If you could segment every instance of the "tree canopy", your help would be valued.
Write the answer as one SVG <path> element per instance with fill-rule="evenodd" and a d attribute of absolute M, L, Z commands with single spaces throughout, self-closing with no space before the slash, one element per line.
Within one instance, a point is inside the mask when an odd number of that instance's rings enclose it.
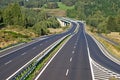
<path fill-rule="evenodd" d="M 119 23 L 120 17 L 117 16 L 120 16 L 120 3 L 119 5 L 120 1 L 120 0 L 114 1 L 116 0 L 76 0 L 78 1 L 74 0 L 72 1 L 76 1 L 74 10 L 67 10 L 67 15 L 70 17 L 75 18 L 81 20 L 86 20 L 87 23 L 92 26 L 100 30 L 97 30 L 103 32 L 108 31 L 106 32 L 111 31 L 120 31 L 120 21 Z M 102 30 L 105 29 L 107 30 Z"/>

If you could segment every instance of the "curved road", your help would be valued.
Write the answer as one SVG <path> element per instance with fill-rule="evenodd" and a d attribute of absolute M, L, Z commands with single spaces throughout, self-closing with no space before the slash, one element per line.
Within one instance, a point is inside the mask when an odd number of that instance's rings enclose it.
<path fill-rule="evenodd" d="M 16 71 L 19 69 L 28 62 L 41 52 L 53 43 L 64 36 L 70 33 L 74 33 L 72 32 L 76 29 L 76 25 L 77 24 L 73 23 L 72 24 L 71 30 L 70 28 L 68 31 L 61 34 L 58 34 L 49 36 L 48 35 L 46 39 L 33 41 L 32 44 L 30 42 L 29 45 L 26 46 L 21 48 L 21 49 L 16 50 L 16 48 L 13 52 L 12 50 L 10 51 L 9 49 L 9 54 L 7 53 L 1 52 L 1 54 L 4 53 L 3 55 L 7 54 L 9 55 L 4 56 L 0 58 L 0 80 L 4 80 L 14 73 Z"/>
<path fill-rule="evenodd" d="M 69 41 L 67 41 L 64 45 L 54 57 L 50 60 L 48 65 L 44 68 L 36 78 L 36 80 L 94 80 L 92 76 L 92 69 L 90 65 L 88 49 L 89 48 L 91 58 L 99 64 L 110 70 L 120 74 L 120 65 L 117 64 L 112 61 L 105 56 L 99 48 L 98 46 L 92 38 L 87 34 L 85 34 L 84 25 L 83 23 L 79 22 L 78 21 L 79 26 L 78 31 L 77 33 L 73 34 L 77 26 L 77 23 L 72 22 L 72 26 L 70 30 L 69 28 L 69 31 L 65 32 L 64 33 L 55 35 L 47 36 L 47 38 L 42 40 L 36 40 L 31 44 L 30 42 L 28 46 L 23 47 L 20 49 L 13 51 L 12 50 L 9 52 L 10 54 L 2 52 L 5 54 L 9 54 L 0 58 L 0 80 L 4 80 L 7 78 L 24 65 L 34 57 L 37 55 L 53 43 L 64 36 L 71 33 L 72 36 Z M 86 43 L 86 39 L 87 41 L 88 43 Z M 88 46 L 86 45 L 88 44 Z"/>

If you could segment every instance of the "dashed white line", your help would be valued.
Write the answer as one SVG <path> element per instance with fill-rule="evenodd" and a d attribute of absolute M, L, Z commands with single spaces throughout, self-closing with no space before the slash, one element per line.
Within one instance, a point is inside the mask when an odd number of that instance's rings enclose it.
<path fill-rule="evenodd" d="M 8 64 L 13 61 L 11 60 L 7 62 L 4 64 L 6 65 Z"/>
<path fill-rule="evenodd" d="M 75 52 L 76 51 L 72 51 L 73 55 Z"/>
<path fill-rule="evenodd" d="M 65 45 L 69 40 L 67 40 L 56 53 L 50 60 L 42 70 L 37 76 L 34 80 L 38 80 L 38 79 L 45 70 L 55 57 L 59 52 Z"/>
<path fill-rule="evenodd" d="M 66 73 L 66 77 L 67 75 L 68 77 L 69 69 L 67 69 Z"/>
<path fill-rule="evenodd" d="M 21 54 L 22 56 L 28 53 L 24 52 L 25 53 Z"/>
<path fill-rule="evenodd" d="M 70 63 L 72 60 L 72 56 L 70 59 Z"/>
<path fill-rule="evenodd" d="M 19 50 L 29 46 L 29 45 L 33 45 L 35 43 L 40 41 L 41 40 L 37 41 L 34 41 L 33 43 L 33 41 L 27 45 L 24 46 L 12 51 L 6 54 L 0 56 L 0 58 L 8 55 Z M 40 39 L 43 40 L 47 38 L 45 38 Z M 23 42 L 23 44 L 24 44 L 24 43 Z"/>
<path fill-rule="evenodd" d="M 73 47 L 76 48 L 76 46 Z"/>

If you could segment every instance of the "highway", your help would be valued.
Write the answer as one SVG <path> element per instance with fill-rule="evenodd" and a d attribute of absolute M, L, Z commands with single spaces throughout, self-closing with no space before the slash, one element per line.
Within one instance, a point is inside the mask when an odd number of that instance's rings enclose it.
<path fill-rule="evenodd" d="M 72 23 L 72 25 L 71 29 L 70 29 L 67 31 L 61 34 L 51 35 L 52 36 L 47 36 L 47 38 L 46 38 L 42 40 L 43 39 L 37 40 L 39 39 L 32 41 L 34 42 L 29 43 L 28 42 L 26 46 L 21 46 L 23 47 L 16 49 L 18 48 L 14 48 L 15 50 L 12 49 L 4 52 L 1 52 L 0 54 L 4 54 L 0 56 L 3 56 L 1 57 L 0 58 L 0 80 L 5 80 L 7 78 L 19 69 L 28 62 L 41 52 L 49 46 L 54 42 L 66 35 L 70 33 L 74 33 L 73 32 L 76 28 L 76 24 L 74 23 Z"/>
<path fill-rule="evenodd" d="M 92 77 L 90 65 L 90 62 L 88 56 L 87 45 L 84 34 L 84 29 L 82 24 L 80 27 L 79 25 L 79 31 L 74 35 L 70 38 L 70 39 L 57 54 L 53 59 L 53 61 L 52 59 L 50 63 L 49 61 L 48 67 L 47 65 L 45 69 L 42 69 L 45 71 L 41 71 L 39 75 L 37 76 L 35 80 L 93 80 Z"/>
<path fill-rule="evenodd" d="M 119 74 L 120 74 L 120 65 L 114 62 L 104 55 L 101 50 L 100 50 L 98 46 L 92 38 L 87 34 L 86 33 L 87 38 L 90 51 L 91 57 L 91 58 L 99 64 L 108 69 Z"/>
<path fill-rule="evenodd" d="M 85 24 L 79 23 L 80 27 L 78 33 L 72 36 L 72 37 L 61 49 L 57 54 L 56 52 L 56 56 L 53 57 L 39 74 L 36 78 L 35 80 L 94 80 L 93 77 L 94 79 L 92 72 L 93 68 L 90 65 L 89 56 L 88 54 L 90 54 L 90 58 L 95 61 L 99 64 L 108 69 L 119 74 L 120 74 L 120 65 L 119 65 L 111 60 L 105 56 L 99 48 L 98 46 L 92 37 L 86 33 L 85 34 L 84 25 Z M 88 53 L 87 49 L 89 49 L 89 53 Z M 87 38 L 87 43 L 86 41 Z"/>
<path fill-rule="evenodd" d="M 98 46 L 94 40 L 90 35 L 86 33 L 84 27 L 85 27 L 83 23 L 79 22 L 78 23 L 79 24 L 78 27 L 79 27 L 77 32 L 75 34 L 74 32 L 77 27 L 77 23 L 72 22 L 72 26 L 69 30 L 65 32 L 60 34 L 52 35 L 45 37 L 44 38 L 44 39 L 39 38 L 35 40 L 32 42 L 28 43 L 25 45 L 18 48 L 11 49 L 7 51 L 3 52 L 0 53 L 2 57 L 0 57 L 0 80 L 4 80 L 7 78 L 19 69 L 28 62 L 45 49 L 53 43 L 61 38 L 66 35 L 71 33 L 71 37 L 59 50 L 51 59 L 46 65 L 40 72 L 36 77 L 36 79 L 34 80 L 94 80 L 93 77 L 93 72 L 92 74 L 93 69 L 91 65 L 91 59 L 93 60 L 102 66 L 110 70 L 119 74 L 120 74 L 120 65 L 119 65 L 108 58 L 103 54 L 101 50 Z"/>

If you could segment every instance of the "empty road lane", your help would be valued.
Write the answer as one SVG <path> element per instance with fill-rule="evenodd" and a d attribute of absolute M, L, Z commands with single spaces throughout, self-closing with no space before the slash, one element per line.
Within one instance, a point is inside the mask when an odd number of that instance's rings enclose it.
<path fill-rule="evenodd" d="M 79 31 L 74 35 L 70 38 L 70 39 L 65 45 L 57 54 L 51 61 L 40 73 L 36 78 L 35 80 L 93 80 L 92 77 L 90 65 L 88 55 L 87 46 L 84 34 L 84 30 L 83 25 L 80 25 L 79 27 Z"/>
<path fill-rule="evenodd" d="M 48 36 L 49 37 L 43 40 L 36 40 L 31 44 L 30 42 L 29 45 L 21 48 L 17 50 L 14 48 L 15 49 L 14 51 L 10 50 L 9 51 L 10 54 L 2 52 L 5 54 L 9 54 L 7 55 L 6 55 L 0 58 L 0 80 L 4 80 L 10 76 L 24 65 L 36 56 L 45 49 L 53 43 L 64 36 L 68 34 L 73 33 L 76 28 L 76 24 L 74 23 L 72 23 L 72 25 L 71 29 L 70 29 L 67 31 L 61 34 L 59 34 Z"/>

